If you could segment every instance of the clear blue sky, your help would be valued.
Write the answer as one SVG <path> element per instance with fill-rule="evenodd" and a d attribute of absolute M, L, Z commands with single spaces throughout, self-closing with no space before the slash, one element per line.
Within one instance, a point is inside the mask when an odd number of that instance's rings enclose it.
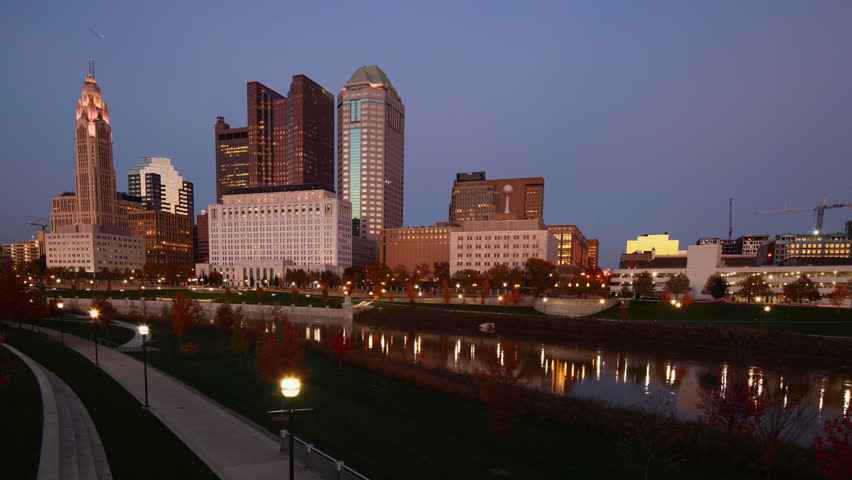
<path fill-rule="evenodd" d="M 197 209 L 214 200 L 213 122 L 220 113 L 235 127 L 245 123 L 245 82 L 257 80 L 286 94 L 291 75 L 304 73 L 336 93 L 358 66 L 376 64 L 386 71 L 407 105 L 405 224 L 423 225 L 446 219 L 451 184 L 456 171 L 486 170 L 489 177 L 542 176 L 546 179 L 545 222 L 578 224 L 587 235 L 601 240 L 603 266 L 614 266 L 626 240 L 641 234 L 668 231 L 685 246 L 701 236 L 726 236 L 728 196 L 734 197 L 734 234 L 800 232 L 812 228 L 814 214 L 753 215 L 755 209 L 816 205 L 824 192 L 837 201 L 852 201 L 852 1 L 721 1 L 391 2 L 47 1 L 32 0 L 5 5 L 0 27 L 2 153 L 0 242 L 27 240 L 33 232 L 25 221 L 49 216 L 50 196 L 73 188 L 73 112 L 90 56 L 96 58 L 96 74 L 110 109 L 119 190 L 126 190 L 126 172 L 141 155 L 170 156 L 186 179 L 195 182 Z M 839 231 L 852 212 L 838 209 L 826 213 L 826 230 Z M 104 39 L 88 32 L 94 26 Z"/>

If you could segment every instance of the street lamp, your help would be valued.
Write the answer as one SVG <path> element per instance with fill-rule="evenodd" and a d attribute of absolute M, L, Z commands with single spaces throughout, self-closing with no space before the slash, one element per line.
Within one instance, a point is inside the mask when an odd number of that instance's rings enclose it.
<path fill-rule="evenodd" d="M 64 304 L 62 301 L 58 301 L 56 305 L 59 312 L 60 321 L 63 317 L 64 311 Z M 61 344 L 64 345 L 64 330 L 60 328 L 60 332 Z"/>
<path fill-rule="evenodd" d="M 294 412 L 293 405 L 295 397 L 300 393 L 300 379 L 293 377 L 286 377 L 280 381 L 281 392 L 288 404 L 285 409 L 289 410 L 289 437 L 288 441 L 289 445 L 289 479 L 293 480 L 294 476 Z"/>
<path fill-rule="evenodd" d="M 97 333 L 95 329 L 96 323 L 99 316 L 99 311 L 93 307 L 89 312 L 90 316 L 92 320 L 92 327 L 94 332 L 95 354 L 96 365 L 99 365 L 98 350 L 98 344 Z"/>
<path fill-rule="evenodd" d="M 599 311 L 602 311 L 603 307 L 605 304 L 605 299 L 601 298 L 599 301 L 600 307 Z"/>
<path fill-rule="evenodd" d="M 771 307 L 768 305 L 767 304 L 764 308 L 764 311 L 768 313 L 769 312 L 771 311 Z"/>
<path fill-rule="evenodd" d="M 147 365 L 147 336 L 149 333 L 149 327 L 146 325 L 139 325 L 138 330 L 139 333 L 142 337 L 143 363 L 144 381 L 144 397 L 145 399 L 144 408 L 149 408 L 148 395 Z"/>

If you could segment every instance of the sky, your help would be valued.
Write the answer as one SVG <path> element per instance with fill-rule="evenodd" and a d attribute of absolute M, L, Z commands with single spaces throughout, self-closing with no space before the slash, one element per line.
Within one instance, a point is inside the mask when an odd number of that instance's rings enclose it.
<path fill-rule="evenodd" d="M 197 211 L 215 200 L 213 125 L 218 114 L 234 127 L 246 125 L 245 84 L 255 80 L 286 94 L 292 75 L 303 73 L 335 93 L 361 65 L 378 65 L 387 73 L 406 106 L 405 169 L 405 224 L 428 225 L 447 219 L 450 189 L 456 172 L 486 171 L 488 178 L 544 176 L 546 224 L 576 223 L 587 237 L 600 239 L 602 266 L 615 267 L 628 239 L 644 234 L 668 232 L 685 246 L 704 236 L 727 237 L 728 198 L 734 198 L 733 234 L 804 232 L 813 229 L 814 212 L 756 215 L 755 210 L 816 206 L 826 193 L 833 204 L 852 200 L 852 2 L 759 0 L 633 1 L 442 1 L 418 2 L 160 1 L 34 0 L 8 4 L 0 21 L 0 103 L 0 131 L 5 132 L 0 177 L 0 242 L 25 241 L 35 233 L 27 220 L 49 220 L 50 197 L 74 188 L 73 114 L 90 57 L 95 59 L 96 76 L 110 110 L 118 190 L 127 191 L 126 172 L 143 156 L 169 156 L 185 179 L 195 183 Z M 852 209 L 827 210 L 825 231 L 841 231 Z"/>

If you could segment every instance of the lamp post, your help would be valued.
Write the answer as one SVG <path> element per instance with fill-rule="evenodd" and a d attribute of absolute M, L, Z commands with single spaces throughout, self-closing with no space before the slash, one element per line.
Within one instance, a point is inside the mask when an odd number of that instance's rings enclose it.
<path fill-rule="evenodd" d="M 288 445 L 289 455 L 289 479 L 293 480 L 294 476 L 294 414 L 293 403 L 295 398 L 300 392 L 300 379 L 293 377 L 287 377 L 280 381 L 281 392 L 286 400 L 285 410 L 289 410 L 289 423 L 288 427 L 289 433 Z"/>
<path fill-rule="evenodd" d="M 97 332 L 95 331 L 96 325 L 97 320 L 99 316 L 99 310 L 92 308 L 89 312 L 90 316 L 92 320 L 92 326 L 94 333 L 95 355 L 96 365 L 99 365 L 98 352 L 98 345 Z"/>
<path fill-rule="evenodd" d="M 147 336 L 149 333 L 149 327 L 146 325 L 141 325 L 137 328 L 142 338 L 143 363 L 144 381 L 144 397 L 145 399 L 144 408 L 149 408 L 148 395 L 147 365 Z"/>
<path fill-rule="evenodd" d="M 599 301 L 600 307 L 599 312 L 602 311 L 603 308 L 605 304 L 605 299 L 601 298 Z"/>
<path fill-rule="evenodd" d="M 62 301 L 58 301 L 56 305 L 59 313 L 60 321 L 63 317 L 64 311 L 64 304 Z M 64 333 L 63 329 L 60 329 L 60 332 L 61 344 L 64 345 Z"/>

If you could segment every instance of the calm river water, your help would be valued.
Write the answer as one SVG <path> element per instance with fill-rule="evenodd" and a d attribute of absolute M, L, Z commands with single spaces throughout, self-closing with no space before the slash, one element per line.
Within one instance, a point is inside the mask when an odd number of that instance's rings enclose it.
<path fill-rule="evenodd" d="M 568 395 L 625 407 L 670 408 L 674 414 L 683 419 L 695 419 L 701 414 L 697 405 L 701 400 L 701 393 L 725 388 L 736 383 L 753 385 L 759 393 L 764 389 L 795 388 L 809 388 L 808 404 L 818 414 L 806 438 L 822 431 L 822 423 L 847 412 L 852 401 L 852 368 L 841 366 L 834 370 L 787 369 L 782 373 L 764 368 L 759 364 L 748 364 L 736 369 L 728 362 L 710 362 L 690 359 L 688 354 L 655 354 L 631 352 L 629 348 L 603 349 L 580 343 L 539 343 L 485 334 L 479 336 L 459 335 L 363 326 L 356 323 L 346 329 L 346 335 L 351 336 L 353 349 L 364 350 L 431 368 L 445 369 L 454 372 L 472 374 L 483 370 L 491 359 L 514 356 L 522 371 L 521 383 L 526 388 L 559 395 Z M 297 326 L 307 339 L 323 342 L 339 332 L 341 327 L 304 323 L 296 319 Z"/>

